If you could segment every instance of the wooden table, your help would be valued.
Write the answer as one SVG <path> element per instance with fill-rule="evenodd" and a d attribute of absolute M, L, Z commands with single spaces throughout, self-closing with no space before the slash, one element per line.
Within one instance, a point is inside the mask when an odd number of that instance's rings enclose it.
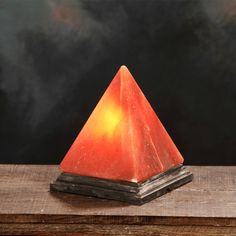
<path fill-rule="evenodd" d="M 118 202 L 86 197 L 63 193 L 49 193 L 49 183 L 56 179 L 60 172 L 57 165 L 0 165 L 0 235 L 112 235 L 140 235 L 144 236 L 153 235 L 171 236 L 188 235 L 194 236 L 203 235 L 215 235 L 220 236 L 225 235 L 236 236 L 236 167 L 203 167 L 191 166 L 187 167 L 194 173 L 194 181 L 144 205 L 140 206 L 134 206 Z"/>

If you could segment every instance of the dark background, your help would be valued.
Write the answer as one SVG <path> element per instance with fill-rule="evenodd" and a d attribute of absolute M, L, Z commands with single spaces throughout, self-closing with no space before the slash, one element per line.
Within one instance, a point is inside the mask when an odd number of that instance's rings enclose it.
<path fill-rule="evenodd" d="M 115 0 L 83 1 L 69 0 L 65 1 L 47 0 L 34 1 L 28 0 L 0 0 L 0 163 L 59 163 L 63 157 L 121 64 L 126 64 L 134 76 L 184 157 L 187 164 L 219 164 L 223 165 L 236 164 L 236 43 L 236 0 L 146 0 L 138 1 L 131 0 L 121 1 Z"/>

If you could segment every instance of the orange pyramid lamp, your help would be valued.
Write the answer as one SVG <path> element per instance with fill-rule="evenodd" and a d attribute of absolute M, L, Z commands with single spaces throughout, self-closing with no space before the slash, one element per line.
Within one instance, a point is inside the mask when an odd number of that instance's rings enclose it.
<path fill-rule="evenodd" d="M 128 202 L 134 204 L 140 205 L 162 195 L 168 191 L 178 187 L 192 180 L 193 175 L 182 165 L 183 158 L 152 108 L 129 71 L 126 66 L 122 66 L 117 73 L 87 121 L 67 153 L 60 165 L 60 167 L 63 172 L 51 186 L 51 190 L 73 193 Z"/>

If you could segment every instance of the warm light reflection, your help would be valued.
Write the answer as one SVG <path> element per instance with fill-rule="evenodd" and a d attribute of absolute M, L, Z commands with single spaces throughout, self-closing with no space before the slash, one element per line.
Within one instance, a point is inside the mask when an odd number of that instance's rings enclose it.
<path fill-rule="evenodd" d="M 91 130 L 94 136 L 95 135 L 102 136 L 106 136 L 110 138 L 112 137 L 116 129 L 117 129 L 122 118 L 122 111 L 120 107 L 114 103 L 110 102 L 107 102 L 103 103 L 103 106 L 97 107 L 94 116 L 97 119 L 92 119 L 88 121 Z"/>
<path fill-rule="evenodd" d="M 119 123 L 121 119 L 121 109 L 116 107 L 111 107 L 113 106 L 105 108 L 103 119 L 103 128 L 104 130 L 109 136 L 112 135 L 112 134 Z"/>

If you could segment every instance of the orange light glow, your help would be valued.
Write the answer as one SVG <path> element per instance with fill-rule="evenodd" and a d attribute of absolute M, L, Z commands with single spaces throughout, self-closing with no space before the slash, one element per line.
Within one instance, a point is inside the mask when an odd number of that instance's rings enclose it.
<path fill-rule="evenodd" d="M 87 122 L 90 129 L 91 130 L 86 132 L 92 132 L 94 136 L 105 136 L 103 135 L 110 137 L 114 136 L 114 132 L 115 132 L 122 118 L 122 114 L 121 107 L 115 104 L 114 102 L 110 101 L 104 101 L 103 106 L 99 106 L 94 110 L 93 114 L 94 115 L 89 118 L 88 122 Z M 112 100 L 112 98 L 109 99 Z"/>
<path fill-rule="evenodd" d="M 122 180 L 134 182 L 138 182 L 143 181 L 174 166 L 181 164 L 184 160 L 166 131 L 147 100 L 130 73 L 126 67 L 122 66 L 116 75 L 100 100 L 79 134 L 60 165 L 63 172 L 114 180 Z"/>
<path fill-rule="evenodd" d="M 104 126 L 101 126 L 101 130 L 102 130 L 111 136 L 115 129 L 119 123 L 121 119 L 121 110 L 122 109 L 111 106 L 109 107 L 110 106 L 106 107 L 104 112 L 102 124 L 103 122 Z"/>

